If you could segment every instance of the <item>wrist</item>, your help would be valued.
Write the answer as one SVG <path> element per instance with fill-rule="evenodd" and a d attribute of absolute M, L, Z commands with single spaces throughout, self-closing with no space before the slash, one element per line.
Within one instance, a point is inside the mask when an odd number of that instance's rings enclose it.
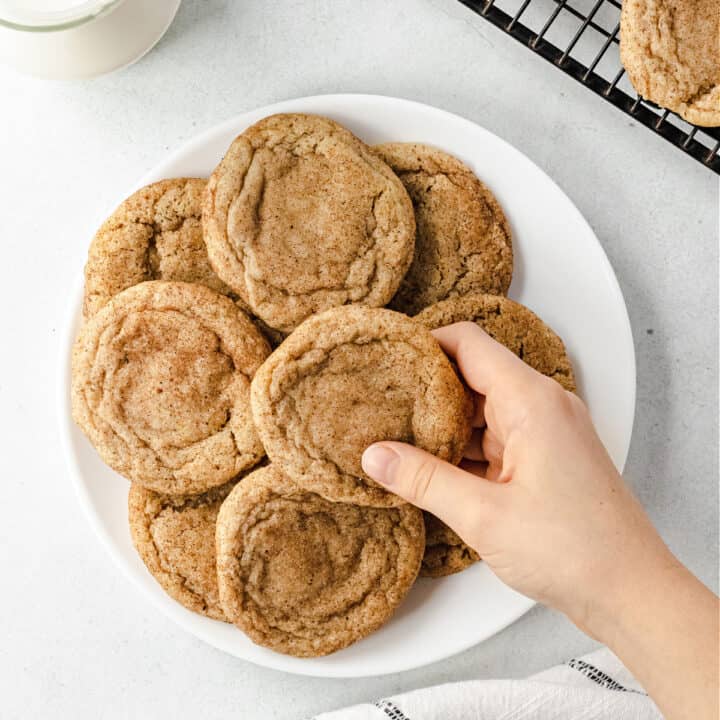
<path fill-rule="evenodd" d="M 605 574 L 595 586 L 591 595 L 577 613 L 569 613 L 570 619 L 584 632 L 609 647 L 615 648 L 636 628 L 643 623 L 656 597 L 660 594 L 671 592 L 671 588 L 688 573 L 659 538 L 659 542 L 635 558 L 626 557 L 613 566 L 613 571 Z"/>
<path fill-rule="evenodd" d="M 607 593 L 609 600 L 597 604 L 581 627 L 608 647 L 628 669 L 648 693 L 665 717 L 703 719 L 718 718 L 718 662 L 717 641 L 719 629 L 720 606 L 717 597 L 705 586 L 663 546 L 663 550 L 648 557 L 646 564 L 636 568 L 632 574 L 624 576 L 625 583 L 620 593 Z"/>

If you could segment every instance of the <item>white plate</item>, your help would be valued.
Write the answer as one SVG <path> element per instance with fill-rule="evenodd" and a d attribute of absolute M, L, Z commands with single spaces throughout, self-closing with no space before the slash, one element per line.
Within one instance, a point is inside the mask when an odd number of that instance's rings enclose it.
<path fill-rule="evenodd" d="M 416 141 L 434 145 L 462 158 L 493 191 L 504 208 L 512 226 L 516 261 L 510 296 L 533 309 L 563 337 L 575 368 L 581 394 L 588 404 L 600 434 L 618 468 L 623 468 L 630 443 L 635 401 L 635 362 L 631 331 L 623 297 L 610 264 L 595 235 L 568 197 L 529 159 L 502 140 L 472 122 L 436 108 L 401 99 L 362 95 L 327 95 L 287 101 L 246 113 L 199 135 L 170 156 L 139 182 L 139 186 L 168 176 L 208 176 L 236 134 L 266 115 L 281 112 L 318 113 L 339 121 L 367 142 Z M 197 637 L 226 652 L 264 666 L 300 674 L 333 677 L 359 677 L 403 671 L 446 658 L 488 638 L 524 614 L 534 603 L 506 587 L 481 562 L 461 574 L 438 580 L 419 580 L 393 619 L 377 633 L 331 656 L 315 659 L 294 659 L 257 646 L 232 626 L 194 614 L 170 599 L 150 576 L 132 547 L 127 524 L 127 481 L 106 467 L 71 419 L 69 407 L 69 358 L 81 305 L 81 293 L 78 289 L 67 331 L 62 381 L 61 422 L 71 476 L 92 524 L 119 566 L 163 612 Z"/>

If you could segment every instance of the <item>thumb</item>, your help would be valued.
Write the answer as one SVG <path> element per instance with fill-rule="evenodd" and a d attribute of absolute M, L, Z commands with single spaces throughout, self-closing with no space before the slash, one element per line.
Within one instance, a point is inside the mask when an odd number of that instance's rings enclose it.
<path fill-rule="evenodd" d="M 437 516 L 464 538 L 473 536 L 473 531 L 494 501 L 499 486 L 439 459 L 433 455 L 411 445 L 387 441 L 373 444 L 364 451 L 361 462 L 363 469 L 372 479 L 409 502 Z"/>

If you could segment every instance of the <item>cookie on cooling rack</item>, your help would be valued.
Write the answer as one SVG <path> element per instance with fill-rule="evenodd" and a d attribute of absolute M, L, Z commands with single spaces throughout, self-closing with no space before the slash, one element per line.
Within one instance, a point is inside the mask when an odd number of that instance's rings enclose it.
<path fill-rule="evenodd" d="M 697 125 L 715 127 L 720 126 L 720 3 L 716 0 L 623 0 L 621 18 L 620 49 L 622 62 L 634 87 L 641 96 L 675 112 L 689 122 Z"/>

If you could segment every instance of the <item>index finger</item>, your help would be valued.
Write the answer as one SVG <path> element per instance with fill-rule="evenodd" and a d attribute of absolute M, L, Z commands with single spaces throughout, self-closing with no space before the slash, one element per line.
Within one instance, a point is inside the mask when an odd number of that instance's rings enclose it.
<path fill-rule="evenodd" d="M 473 322 L 466 321 L 433 330 L 432 333 L 448 356 L 455 360 L 465 380 L 473 390 L 487 396 L 495 389 L 505 393 L 517 390 L 532 380 L 533 370 L 507 348 L 493 339 L 479 326 Z"/>

